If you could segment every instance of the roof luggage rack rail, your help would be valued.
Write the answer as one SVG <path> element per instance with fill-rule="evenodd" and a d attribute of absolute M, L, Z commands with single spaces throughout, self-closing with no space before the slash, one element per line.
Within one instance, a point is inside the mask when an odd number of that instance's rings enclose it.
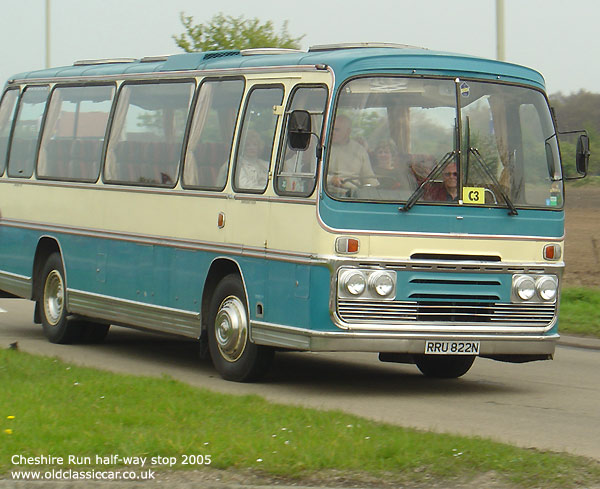
<path fill-rule="evenodd" d="M 108 64 L 123 63 L 133 63 L 139 60 L 136 58 L 105 58 L 103 59 L 97 59 L 91 60 L 93 59 L 79 60 L 74 62 L 72 66 L 87 66 Z"/>
<path fill-rule="evenodd" d="M 370 48 L 385 48 L 408 49 L 420 49 L 427 50 L 427 48 L 403 44 L 378 42 L 364 42 L 360 43 L 342 43 L 336 44 L 316 45 L 309 47 L 309 52 L 327 51 L 347 49 Z"/>
<path fill-rule="evenodd" d="M 171 55 L 157 55 L 155 56 L 148 56 L 144 57 L 139 60 L 141 63 L 162 62 L 166 61 L 169 57 Z"/>
<path fill-rule="evenodd" d="M 241 50 L 242 56 L 265 55 L 275 55 L 288 54 L 301 53 L 305 51 L 299 49 L 281 48 L 250 48 Z"/>

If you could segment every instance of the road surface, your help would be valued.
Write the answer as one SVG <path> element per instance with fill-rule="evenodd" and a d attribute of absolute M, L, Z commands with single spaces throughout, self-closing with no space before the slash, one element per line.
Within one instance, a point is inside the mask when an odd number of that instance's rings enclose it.
<path fill-rule="evenodd" d="M 55 345 L 47 342 L 39 325 L 32 324 L 33 305 L 30 301 L 2 299 L 0 307 L 7 312 L 0 312 L 0 349 L 16 341 L 22 351 L 56 357 L 81 365 L 102 368 L 112 371 L 154 376 L 167 375 L 192 385 L 232 394 L 256 394 L 273 401 L 316 408 L 341 410 L 368 418 L 418 429 L 480 436 L 520 446 L 568 452 L 600 460 L 600 351 L 559 346 L 554 360 L 517 365 L 477 359 L 471 370 L 461 379 L 447 381 L 427 379 L 420 374 L 415 366 L 379 362 L 376 354 L 362 353 L 277 353 L 274 369 L 263 383 L 239 384 L 222 380 L 207 360 L 199 360 L 195 341 L 112 327 L 105 343 L 98 345 Z"/>

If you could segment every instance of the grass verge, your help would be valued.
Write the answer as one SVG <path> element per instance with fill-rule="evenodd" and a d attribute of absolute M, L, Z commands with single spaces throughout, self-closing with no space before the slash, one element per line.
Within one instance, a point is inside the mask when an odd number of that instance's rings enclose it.
<path fill-rule="evenodd" d="M 90 457 L 90 462 L 82 465 L 94 467 L 98 456 L 107 457 L 112 455 L 148 457 L 147 468 L 152 457 L 175 457 L 177 469 L 208 469 L 197 464 L 183 465 L 184 455 L 210 455 L 211 465 L 207 468 L 253 470 L 269 475 L 300 478 L 331 470 L 374 475 L 400 482 L 416 482 L 430 480 L 473 479 L 487 473 L 501 474 L 503 479 L 520 487 L 575 487 L 600 482 L 600 463 L 568 455 L 522 449 L 481 439 L 436 434 L 376 423 L 340 412 L 322 411 L 272 404 L 256 396 L 231 396 L 194 388 L 173 380 L 120 375 L 66 364 L 58 360 L 34 356 L 17 351 L 2 350 L 0 354 L 0 379 L 4 395 L 0 398 L 0 474 L 16 468 L 11 462 L 12 455 L 35 456 L 42 455 Z M 81 462 L 57 467 L 81 470 Z M 121 462 L 102 467 L 123 466 Z"/>
<path fill-rule="evenodd" d="M 559 331 L 562 333 L 575 334 L 600 338 L 600 290 L 589 288 L 567 288 L 562 290 L 561 297 Z"/>

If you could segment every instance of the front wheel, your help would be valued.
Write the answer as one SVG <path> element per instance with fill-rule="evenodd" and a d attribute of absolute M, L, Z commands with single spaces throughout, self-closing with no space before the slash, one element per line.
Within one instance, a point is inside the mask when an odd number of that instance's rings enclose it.
<path fill-rule="evenodd" d="M 427 377 L 442 378 L 457 378 L 465 374 L 470 368 L 475 360 L 475 356 L 451 355 L 420 355 L 415 357 L 415 362 L 420 371 Z"/>
<path fill-rule="evenodd" d="M 225 277 L 218 283 L 210 303 L 208 321 L 208 332 L 209 350 L 212 361 L 216 369 L 223 378 L 232 381 L 245 382 L 256 380 L 264 375 L 270 366 L 274 355 L 273 349 L 251 343 L 249 336 L 249 320 L 245 292 L 240 279 L 237 275 L 232 274 Z"/>
<path fill-rule="evenodd" d="M 50 342 L 62 344 L 70 343 L 77 339 L 79 331 L 77 327 L 69 322 L 67 318 L 66 289 L 64 270 L 61 258 L 58 253 L 53 253 L 46 261 L 42 270 L 41 279 L 41 290 L 39 295 L 39 299 L 41 315 L 41 320 L 44 333 Z"/>
<path fill-rule="evenodd" d="M 69 322 L 79 329 L 79 336 L 78 341 L 82 343 L 96 344 L 104 341 L 110 329 L 110 324 L 97 323 L 86 319 L 73 319 Z"/>

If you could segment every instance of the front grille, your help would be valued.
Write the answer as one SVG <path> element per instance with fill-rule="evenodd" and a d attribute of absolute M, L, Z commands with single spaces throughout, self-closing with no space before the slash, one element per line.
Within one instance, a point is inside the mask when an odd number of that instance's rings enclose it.
<path fill-rule="evenodd" d="M 338 300 L 338 315 L 346 323 L 363 323 L 389 325 L 404 323 L 440 323 L 453 324 L 476 323 L 487 323 L 496 325 L 527 326 L 548 326 L 555 316 L 556 304 L 523 304 L 476 302 L 435 302 L 403 301 L 364 301 Z"/>

